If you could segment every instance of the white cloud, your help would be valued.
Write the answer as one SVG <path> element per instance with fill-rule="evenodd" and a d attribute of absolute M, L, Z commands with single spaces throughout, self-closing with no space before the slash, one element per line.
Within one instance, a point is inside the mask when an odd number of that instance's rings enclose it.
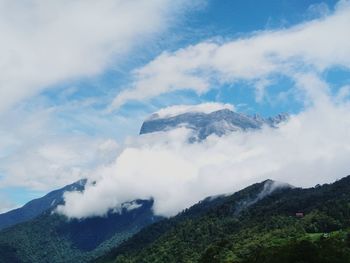
<path fill-rule="evenodd" d="M 319 183 L 327 183 L 349 174 L 348 159 L 350 152 L 350 121 L 347 117 L 350 113 L 350 105 L 348 101 L 340 101 L 328 95 L 328 85 L 313 75 L 299 75 L 295 77 L 298 88 L 306 92 L 317 91 L 312 97 L 312 101 L 305 111 L 291 117 L 289 121 L 276 129 L 266 127 L 260 131 L 245 133 L 236 133 L 223 137 L 211 136 L 201 143 L 188 144 L 189 130 L 182 128 L 168 132 L 151 134 L 129 139 L 114 164 L 101 167 L 94 171 L 96 185 L 91 185 L 82 193 L 66 193 L 66 206 L 59 207 L 58 211 L 70 217 L 85 217 L 105 214 L 108 210 L 138 198 L 154 198 L 154 210 L 156 214 L 166 216 L 174 215 L 183 209 L 208 196 L 233 192 L 253 183 L 270 178 L 297 186 L 309 187 Z"/>
<path fill-rule="evenodd" d="M 282 74 L 288 76 L 292 76 L 297 73 L 303 73 L 308 72 L 319 73 L 330 67 L 339 66 L 350 68 L 350 36 L 349 32 L 350 24 L 350 1 L 339 1 L 333 14 L 286 29 L 271 31 L 262 31 L 248 37 L 222 43 L 210 42 L 204 42 L 172 52 L 165 52 L 143 67 L 134 71 L 135 80 L 132 85 L 117 95 L 113 102 L 111 108 L 117 108 L 130 100 L 142 100 L 151 98 L 164 93 L 186 89 L 194 90 L 199 94 L 205 93 L 210 89 L 226 83 L 232 83 L 238 80 L 261 81 L 273 74 Z"/>
<path fill-rule="evenodd" d="M 36 94 L 49 86 L 78 77 L 89 76 L 97 74 L 113 63 L 131 48 L 140 45 L 153 34 L 164 30 L 172 19 L 173 14 L 180 10 L 185 5 L 185 1 L 155 0 L 133 0 L 129 1 L 117 0 L 104 0 L 100 1 L 88 0 L 78 0 L 46 1 L 36 0 L 22 1 L 0 0 L 0 30 L 1 34 L 0 49 L 0 113 L 22 100 Z"/>
<path fill-rule="evenodd" d="M 99 166 L 114 160 L 117 155 L 119 148 L 115 141 L 105 136 L 98 137 L 78 132 L 70 131 L 69 133 L 59 130 L 63 128 L 57 117 L 62 112 L 60 108 L 42 108 L 38 106 L 32 110 L 27 107 L 10 111 L 6 115 L 0 116 L 0 123 L 7 124 L 0 127 L 0 188 L 13 187 L 22 187 L 33 190 L 48 191 L 60 187 L 87 176 L 88 172 L 95 167 Z M 100 129 L 108 127 L 104 123 L 94 121 L 94 116 L 90 116 L 89 120 L 92 125 L 100 125 Z M 68 125 L 67 120 L 64 124 Z M 82 119 L 84 116 L 79 115 Z"/>
<path fill-rule="evenodd" d="M 152 118 L 156 117 L 159 118 L 166 118 L 189 112 L 198 112 L 207 113 L 207 114 L 212 112 L 224 109 L 234 110 L 234 106 L 230 104 L 225 104 L 213 102 L 207 102 L 209 103 L 204 103 L 196 105 L 176 105 L 161 109 L 153 114 L 152 113 Z"/>
<path fill-rule="evenodd" d="M 192 89 L 201 94 L 217 84 L 230 83 L 240 79 L 254 81 L 259 85 L 258 98 L 263 95 L 271 73 L 285 74 L 293 79 L 305 101 L 306 111 L 292 117 L 290 121 L 278 129 L 267 129 L 252 133 L 236 133 L 222 138 L 210 137 L 202 143 L 188 144 L 189 131 L 184 128 L 167 133 L 150 134 L 127 140 L 123 149 L 119 149 L 114 141 L 94 138 L 76 133 L 70 136 L 57 135 L 56 124 L 52 126 L 51 109 L 28 114 L 7 115 L 1 116 L 1 123 L 5 123 L 0 132 L 0 158 L 1 173 L 6 175 L 1 182 L 1 186 L 19 185 L 36 189 L 49 189 L 69 183 L 83 176 L 89 176 L 90 182 L 96 180 L 96 185 L 89 185 L 85 193 L 70 193 L 66 195 L 67 204 L 58 210 L 70 217 L 83 217 L 105 214 L 109 209 L 138 198 L 155 198 L 155 213 L 168 216 L 172 215 L 205 197 L 234 191 L 255 182 L 269 178 L 290 183 L 299 186 L 310 186 L 318 183 L 329 182 L 349 173 L 347 156 L 350 152 L 350 124 L 346 117 L 350 112 L 350 107 L 347 101 L 348 87 L 344 86 L 334 100 L 329 96 L 329 88 L 317 75 L 329 67 L 337 66 L 350 67 L 349 15 L 350 11 L 349 2 L 342 1 L 335 12 L 329 16 L 288 29 L 271 32 L 261 32 L 246 38 L 224 43 L 206 42 L 170 53 L 166 52 L 144 67 L 134 72 L 136 79 L 131 89 L 125 90 L 115 99 L 113 107 L 118 107 L 130 99 L 144 99 L 178 89 Z M 0 99 L 0 111 L 29 96 L 58 81 L 99 72 L 140 36 L 160 30 L 159 26 L 167 16 L 170 1 L 77 1 L 50 2 L 32 1 L 24 8 L 14 2 L 0 1 L 0 28 L 7 40 L 0 44 Z M 172 115 L 174 110 L 184 110 L 184 106 L 170 109 L 164 112 Z M 103 123 L 99 114 L 96 118 L 92 123 Z"/>
<path fill-rule="evenodd" d="M 0 159 L 1 171 L 5 176 L 0 180 L 1 184 L 1 188 L 10 186 L 21 187 L 34 190 L 47 191 L 64 186 L 80 179 L 87 177 L 91 169 L 109 162 L 114 159 L 117 154 L 118 148 L 116 142 L 112 140 L 106 140 L 85 136 L 73 136 L 67 137 L 61 136 L 57 138 L 48 136 L 39 142 L 32 142 L 31 145 L 25 144 L 8 156 Z"/>
<path fill-rule="evenodd" d="M 125 124 L 122 117 L 107 115 L 95 108 L 97 99 L 100 105 L 104 102 L 99 98 L 84 100 L 63 99 L 77 92 L 72 88 L 65 88 L 61 94 L 52 98 L 55 104 L 42 96 L 33 96 L 48 88 L 60 83 L 82 77 L 89 77 L 100 73 L 108 67 L 118 66 L 131 51 L 152 41 L 157 34 L 163 32 L 177 19 L 175 15 L 194 5 L 181 0 L 176 2 L 168 0 L 97 0 L 52 1 L 30 0 L 24 2 L 0 0 L 0 30 L 1 34 L 0 49 L 0 187 L 17 186 L 46 191 L 62 186 L 80 178 L 95 166 L 107 163 L 117 150 L 116 142 L 110 139 L 133 128 L 129 123 Z"/>

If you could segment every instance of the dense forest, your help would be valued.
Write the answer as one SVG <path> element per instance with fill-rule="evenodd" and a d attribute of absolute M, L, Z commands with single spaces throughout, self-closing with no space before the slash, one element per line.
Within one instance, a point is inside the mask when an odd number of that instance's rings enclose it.
<path fill-rule="evenodd" d="M 64 216 L 56 213 L 51 209 L 32 220 L 3 229 L 0 233 L 0 263 L 25 262 L 33 262 L 37 263 L 46 262 L 87 262 L 103 254 L 137 232 L 144 227 L 158 220 L 153 214 L 151 208 L 153 204 L 153 200 L 137 200 L 141 206 L 133 210 L 122 209 L 119 213 L 111 212 L 102 217 L 94 217 L 82 219 L 68 219 Z"/>
<path fill-rule="evenodd" d="M 279 188 L 263 197 L 261 195 L 267 185 L 274 182 L 268 181 L 253 185 L 231 196 L 224 196 L 213 199 L 207 199 L 201 202 L 173 218 L 163 220 L 144 229 L 97 261 L 102 262 L 134 263 L 151 262 L 210 262 L 271 263 L 278 262 L 293 263 L 302 262 L 343 263 L 350 262 L 350 176 L 331 184 L 327 184 L 308 189 L 285 187 Z"/>
<path fill-rule="evenodd" d="M 154 202 L 144 202 L 144 208 L 123 214 L 114 213 L 107 217 L 68 221 L 63 217 L 49 211 L 33 220 L 0 231 L 0 262 L 78 262 L 121 263 L 172 262 L 176 263 L 187 262 L 213 263 L 217 262 L 238 263 L 299 263 L 303 262 L 340 263 L 350 262 L 350 176 L 331 184 L 319 185 L 308 189 L 296 188 L 269 180 L 255 184 L 233 194 L 207 198 L 180 213 L 176 216 L 168 219 L 155 218 L 153 225 L 149 220 L 153 216 L 150 208 Z"/>

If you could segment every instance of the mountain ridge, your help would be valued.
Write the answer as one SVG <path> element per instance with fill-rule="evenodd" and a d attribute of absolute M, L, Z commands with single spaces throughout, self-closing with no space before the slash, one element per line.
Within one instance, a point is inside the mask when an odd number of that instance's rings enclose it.
<path fill-rule="evenodd" d="M 239 205 L 239 195 L 243 196 L 249 194 L 257 185 L 242 190 L 230 196 L 217 199 L 214 204 L 210 205 L 210 200 L 199 203 L 179 215 L 179 219 L 165 219 L 144 229 L 95 262 L 135 263 L 162 262 L 214 262 L 251 263 L 304 262 L 341 263 L 350 262 L 350 190 L 350 175 L 336 182 L 310 188 L 304 188 L 289 187 L 266 196 L 237 213 L 235 211 Z M 198 212 L 200 206 L 207 206 L 204 212 Z"/>
<path fill-rule="evenodd" d="M 121 214 L 111 212 L 105 217 L 98 217 L 83 219 L 75 219 L 67 220 L 64 216 L 54 213 L 54 207 L 35 219 L 7 228 L 0 232 L 0 261 L 9 258 L 19 258 L 23 262 L 47 262 L 49 254 L 52 262 L 86 262 L 102 255 L 113 247 L 118 245 L 138 232 L 148 225 L 156 223 L 164 218 L 154 216 L 152 211 L 153 201 L 141 200 L 136 201 L 143 205 L 125 214 L 127 208 L 122 209 Z M 207 204 L 220 203 L 225 196 L 207 197 L 196 205 L 197 212 L 190 215 L 194 217 L 199 216 L 212 207 Z M 240 204 L 240 207 L 250 205 L 254 199 L 266 190 L 264 185 L 268 184 L 272 185 L 273 181 L 265 181 L 262 183 L 253 185 L 248 188 L 252 194 L 251 198 L 244 203 Z M 39 244 L 46 243 L 45 252 L 39 249 Z M 175 218 L 180 218 L 187 215 L 186 209 Z M 6 258 L 2 257 L 3 250 L 7 251 Z M 25 238 L 26 234 L 30 236 L 32 240 L 30 241 Z M 247 198 L 244 194 L 242 198 Z M 241 193 L 248 190 L 242 190 Z"/>
<path fill-rule="evenodd" d="M 81 180 L 65 186 L 59 189 L 50 192 L 42 197 L 32 200 L 27 203 L 21 207 L 13 210 L 11 210 L 5 213 L 0 214 L 0 230 L 29 220 L 33 219 L 52 207 L 63 202 L 63 196 L 65 192 L 74 191 L 80 191 L 84 190 L 87 179 L 81 179 Z"/>

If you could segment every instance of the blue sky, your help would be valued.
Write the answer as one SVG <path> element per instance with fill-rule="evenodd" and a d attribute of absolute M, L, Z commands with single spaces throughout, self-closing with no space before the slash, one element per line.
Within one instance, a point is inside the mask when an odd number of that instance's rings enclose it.
<path fill-rule="evenodd" d="M 62 23 L 63 32 L 52 35 L 40 24 L 45 22 L 46 16 L 36 17 L 36 11 L 31 16 L 31 6 L 9 5 L 15 14 L 28 11 L 29 30 L 37 33 L 39 39 L 32 39 L 18 27 L 23 21 L 13 21 L 5 16 L 0 23 L 14 23 L 5 35 L 9 40 L 28 40 L 28 47 L 14 47 L 13 55 L 3 67 L 20 71 L 17 82 L 11 70 L 1 81 L 3 92 L 6 96 L 0 114 L 1 129 L 0 176 L 5 179 L 0 190 L 0 196 L 11 206 L 18 206 L 74 179 L 99 163 L 99 153 L 82 153 L 80 147 L 87 141 L 94 141 L 85 150 L 97 151 L 94 146 L 104 140 L 112 140 L 121 145 L 127 136 L 137 135 L 143 120 L 153 112 L 165 107 L 180 104 L 197 104 L 207 102 L 229 103 L 235 105 L 236 110 L 250 114 L 258 113 L 267 117 L 282 112 L 297 114 L 305 109 L 305 100 L 301 98 L 295 89 L 297 81 L 287 74 L 274 70 L 266 76 L 258 79 L 245 77 L 229 80 L 213 76 L 209 81 L 210 88 L 198 93 L 198 88 L 182 88 L 160 92 L 148 97 L 137 95 L 139 99 L 128 99 L 119 106 L 111 108 L 111 104 L 122 91 L 132 89 L 144 75 L 136 73 L 141 69 L 145 69 L 162 55 L 177 58 L 179 50 L 186 52 L 200 43 L 215 43 L 217 50 L 227 43 L 242 39 L 251 39 L 269 32 L 278 31 L 282 34 L 289 29 L 331 16 L 335 11 L 338 1 L 322 1 L 274 0 L 264 1 L 198 0 L 191 4 L 180 1 L 176 5 L 164 0 L 164 7 L 157 2 L 143 6 L 127 6 L 132 18 L 120 28 L 112 16 L 104 22 L 102 18 L 112 14 L 103 6 L 95 12 L 101 12 L 101 29 L 90 23 L 85 31 L 84 23 L 77 23 L 77 27 L 82 26 L 81 40 L 74 30 L 67 29 L 62 21 L 84 21 L 86 14 L 77 14 L 68 18 L 63 15 L 56 20 Z M 336 96 L 340 88 L 350 84 L 350 72 L 346 65 L 333 65 L 324 68 L 312 70 L 331 87 L 331 93 Z M 217 74 L 212 65 L 202 73 L 202 65 L 195 69 L 194 77 Z M 64 7 L 83 12 L 94 14 L 95 10 L 83 2 L 81 5 Z M 60 45 L 55 49 L 46 48 L 56 36 Z M 50 164 L 61 152 L 71 157 Z M 61 7 L 44 6 L 40 11 L 52 12 Z M 45 161 L 46 171 L 31 163 Z M 141 8 L 145 8 L 145 17 L 135 18 Z M 107 28 L 109 23 L 117 25 L 103 33 L 98 32 Z M 112 155 L 118 151 L 113 145 L 107 151 Z M 259 84 L 264 91 L 260 99 L 257 93 Z M 39 57 L 40 51 L 53 56 L 48 58 Z M 39 56 L 26 60 L 31 51 Z M 69 140 L 74 140 L 78 148 L 73 149 Z M 74 169 L 74 176 L 64 176 L 59 173 L 68 174 Z M 0 48 L 9 55 L 9 47 Z M 81 153 L 86 159 L 77 161 Z M 60 148 L 65 145 L 69 148 L 66 152 Z M 95 41 L 98 37 L 106 41 Z M 37 72 L 30 71 L 37 66 Z M 76 41 L 66 41 L 69 37 Z M 53 153 L 46 149 L 55 149 Z M 54 168 L 55 175 L 50 174 Z M 89 44 L 83 45 L 84 40 Z"/>

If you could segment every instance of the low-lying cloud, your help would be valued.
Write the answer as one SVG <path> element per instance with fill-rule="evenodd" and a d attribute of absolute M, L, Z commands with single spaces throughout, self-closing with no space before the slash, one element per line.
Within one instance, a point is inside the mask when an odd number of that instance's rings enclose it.
<path fill-rule="evenodd" d="M 170 216 L 208 196 L 233 192 L 251 184 L 268 178 L 303 187 L 330 182 L 349 174 L 350 136 L 350 105 L 347 99 L 336 99 L 328 94 L 328 86 L 314 75 L 298 76 L 297 85 L 309 99 L 310 103 L 303 112 L 291 116 L 289 121 L 280 125 L 278 129 L 265 127 L 261 130 L 253 132 L 238 132 L 222 137 L 211 136 L 200 143 L 188 143 L 189 130 L 182 128 L 167 132 L 148 134 L 133 138 L 129 138 L 120 154 L 112 164 L 101 167 L 94 171 L 90 181 L 96 181 L 96 184 L 90 184 L 83 193 L 67 193 L 65 197 L 66 205 L 58 207 L 58 211 L 70 217 L 86 217 L 106 214 L 108 210 L 119 206 L 123 203 L 140 198 L 145 199 L 154 198 L 154 211 L 157 215 Z"/>

